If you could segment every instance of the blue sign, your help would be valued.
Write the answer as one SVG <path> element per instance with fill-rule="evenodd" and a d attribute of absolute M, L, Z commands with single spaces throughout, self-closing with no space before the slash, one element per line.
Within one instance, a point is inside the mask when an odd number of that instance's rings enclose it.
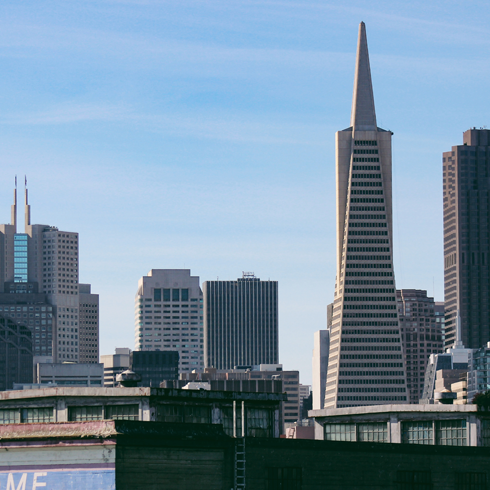
<path fill-rule="evenodd" d="M 54 470 L 50 469 L 40 469 L 37 471 L 24 471 L 0 472 L 0 490 L 115 490 L 115 469 L 68 469 L 58 468 Z"/>

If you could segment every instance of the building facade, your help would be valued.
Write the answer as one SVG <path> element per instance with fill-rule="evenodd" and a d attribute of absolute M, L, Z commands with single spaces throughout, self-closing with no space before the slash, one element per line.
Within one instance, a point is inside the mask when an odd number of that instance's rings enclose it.
<path fill-rule="evenodd" d="M 418 404 L 423 395 L 425 373 L 428 360 L 431 354 L 438 354 L 443 352 L 443 324 L 437 321 L 434 299 L 427 296 L 427 290 L 403 289 L 397 291 L 398 311 L 403 345 L 404 361 L 406 366 L 407 384 L 409 395 L 409 402 Z"/>
<path fill-rule="evenodd" d="M 177 351 L 179 355 L 179 372 L 187 372 L 204 367 L 203 358 L 203 299 L 198 276 L 192 276 L 189 269 L 152 269 L 147 276 L 143 276 L 139 281 L 135 302 L 135 350 Z"/>
<path fill-rule="evenodd" d="M 350 127 L 336 133 L 337 232 L 337 271 L 330 337 L 328 367 L 324 408 L 336 408 L 369 405 L 404 403 L 408 401 L 400 331 L 398 319 L 393 265 L 391 140 L 392 133 L 377 127 L 365 26 L 360 23 L 351 122 Z"/>
<path fill-rule="evenodd" d="M 456 324 L 458 311 L 461 319 L 461 340 L 466 347 L 476 349 L 483 347 L 490 339 L 490 271 L 489 267 L 490 245 L 489 229 L 490 225 L 490 130 L 473 128 L 463 133 L 463 145 L 453 146 L 451 151 L 443 153 L 443 193 L 444 215 L 444 269 L 446 325 L 445 346 L 452 346 L 456 337 Z"/>
<path fill-rule="evenodd" d="M 27 326 L 33 333 L 33 351 L 35 356 L 51 358 L 56 362 L 70 361 L 79 362 L 79 303 L 78 234 L 64 231 L 52 226 L 31 224 L 27 185 L 25 191 L 25 232 L 20 234 L 17 230 L 17 187 L 14 191 L 14 201 L 11 212 L 11 224 L 0 225 L 0 271 L 0 308 L 19 324 Z"/>
<path fill-rule="evenodd" d="M 313 409 L 322 409 L 324 404 L 325 396 L 325 389 L 328 365 L 329 343 L 329 338 L 330 330 L 320 330 L 314 333 L 314 344 L 312 360 L 312 383 L 313 405 Z"/>
<path fill-rule="evenodd" d="M 13 389 L 14 383 L 32 383 L 33 377 L 33 368 L 32 331 L 27 327 L 19 324 L 0 314 L 0 391 Z"/>
<path fill-rule="evenodd" d="M 104 368 L 102 363 L 38 363 L 36 366 L 36 376 L 35 383 L 39 385 L 45 385 L 50 384 L 62 387 L 72 386 L 73 387 L 102 387 L 104 383 Z"/>
<path fill-rule="evenodd" d="M 179 372 L 179 355 L 177 351 L 133 351 L 130 355 L 130 369 L 141 376 L 141 382 L 137 385 L 145 387 L 159 387 L 161 382 L 165 380 L 177 380 Z"/>
<path fill-rule="evenodd" d="M 131 350 L 128 348 L 115 348 L 115 354 L 111 355 L 101 355 L 101 362 L 104 366 L 104 387 L 117 387 L 116 376 L 129 369 L 130 368 Z"/>
<path fill-rule="evenodd" d="M 232 281 L 207 281 L 203 283 L 204 301 L 204 338 L 205 366 L 223 370 L 233 369 L 237 366 L 250 366 L 264 364 L 277 364 L 279 360 L 278 345 L 278 281 L 262 281 L 252 273 L 244 273 L 242 278 Z"/>
<path fill-rule="evenodd" d="M 79 363 L 99 363 L 99 295 L 91 293 L 91 284 L 79 284 Z"/>

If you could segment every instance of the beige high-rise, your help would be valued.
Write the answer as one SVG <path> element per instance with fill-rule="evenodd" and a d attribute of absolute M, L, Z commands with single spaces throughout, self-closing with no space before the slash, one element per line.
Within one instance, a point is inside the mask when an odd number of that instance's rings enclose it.
<path fill-rule="evenodd" d="M 336 133 L 337 248 L 337 271 L 324 408 L 338 408 L 352 406 L 407 403 L 406 380 L 397 310 L 392 248 L 392 209 L 391 132 L 377 127 L 365 26 L 362 22 L 359 28 L 359 34 L 351 122 L 351 127 Z"/>

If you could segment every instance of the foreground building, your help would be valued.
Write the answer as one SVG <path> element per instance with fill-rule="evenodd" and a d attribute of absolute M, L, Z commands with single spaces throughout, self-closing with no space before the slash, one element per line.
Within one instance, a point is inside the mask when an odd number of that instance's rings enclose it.
<path fill-rule="evenodd" d="M 324 408 L 334 408 L 386 404 L 407 403 L 408 398 L 397 309 L 393 264 L 391 132 L 377 127 L 365 26 L 360 23 L 351 122 L 350 127 L 336 133 L 337 231 L 337 271 L 331 331 Z"/>
<path fill-rule="evenodd" d="M 196 489 L 217 490 L 243 489 L 264 490 L 319 490 L 332 489 L 336 490 L 397 489 L 486 489 L 489 477 L 490 449 L 483 447 L 451 447 L 411 446 L 407 444 L 381 444 L 370 442 L 313 441 L 254 437 L 236 438 L 225 435 L 220 425 L 192 424 L 175 424 L 119 420 L 33 424 L 0 425 L 1 448 L 0 489 L 36 489 L 44 487 L 50 490 L 66 489 L 117 490 L 151 489 L 186 490 Z"/>
<path fill-rule="evenodd" d="M 278 340 L 278 281 L 262 281 L 252 273 L 243 273 L 243 277 L 233 281 L 207 281 L 203 283 L 204 301 L 204 336 L 205 366 L 223 370 L 229 370 L 239 366 L 247 366 L 265 364 L 275 364 L 279 363 Z"/>
<path fill-rule="evenodd" d="M 135 299 L 135 350 L 140 351 L 146 350 L 177 351 L 179 355 L 179 372 L 190 372 L 195 369 L 200 369 L 204 368 L 203 355 L 203 329 L 202 294 L 198 276 L 192 276 L 189 269 L 153 269 L 139 280 L 137 293 Z"/>
<path fill-rule="evenodd" d="M 490 238 L 488 230 L 490 225 L 490 201 L 488 197 L 490 190 L 490 130 L 473 128 L 463 133 L 463 145 L 453 146 L 451 151 L 443 153 L 444 246 L 444 267 L 446 328 L 445 345 L 449 348 L 456 340 L 456 321 L 459 312 L 461 320 L 461 340 L 467 348 L 478 349 L 485 345 L 490 339 Z"/>

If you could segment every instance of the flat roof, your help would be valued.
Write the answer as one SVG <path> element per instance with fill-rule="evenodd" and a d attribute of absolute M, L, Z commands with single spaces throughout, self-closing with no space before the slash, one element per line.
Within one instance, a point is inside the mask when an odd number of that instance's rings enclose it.
<path fill-rule="evenodd" d="M 379 414 L 384 413 L 443 413 L 478 412 L 478 406 L 471 404 L 460 405 L 430 404 L 394 404 L 390 405 L 382 405 L 362 406 L 332 409 L 310 410 L 307 417 L 314 418 L 331 417 L 335 416 L 352 415 Z"/>

